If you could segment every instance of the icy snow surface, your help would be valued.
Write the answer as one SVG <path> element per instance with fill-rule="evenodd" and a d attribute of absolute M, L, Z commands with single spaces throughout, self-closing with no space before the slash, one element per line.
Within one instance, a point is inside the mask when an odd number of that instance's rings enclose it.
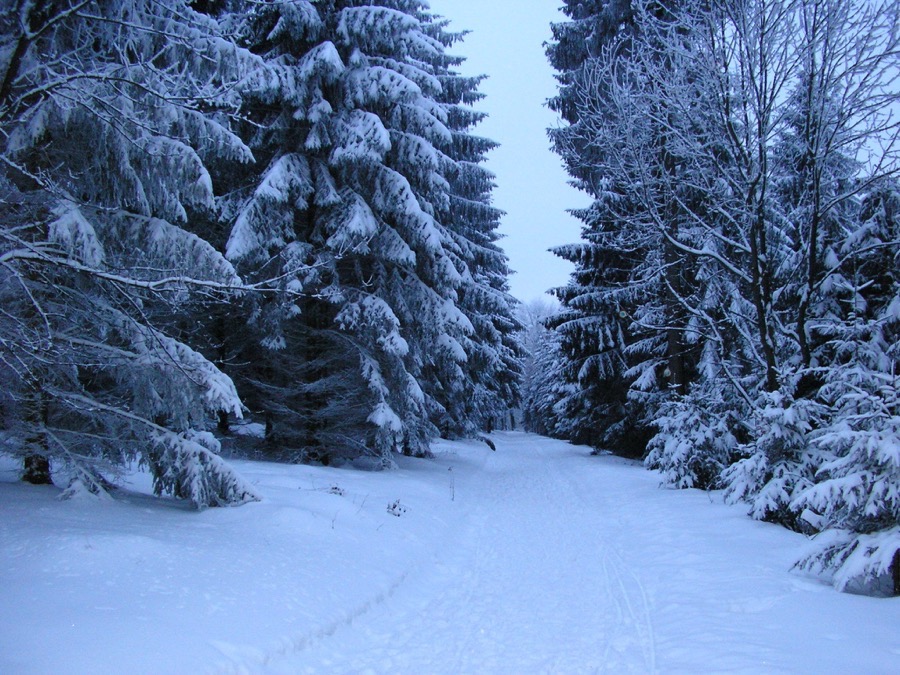
<path fill-rule="evenodd" d="M 740 507 L 723 506 L 717 494 L 657 489 L 657 476 L 624 459 L 590 456 L 587 449 L 519 433 L 495 434 L 496 454 L 483 443 L 437 443 L 435 460 L 403 460 L 399 469 L 375 474 L 344 469 L 234 462 L 265 498 L 261 503 L 194 513 L 172 501 L 147 498 L 147 477 L 140 475 L 112 501 L 56 501 L 60 489 L 20 485 L 7 461 L 0 476 L 0 673 L 588 673 L 593 672 L 900 673 L 900 601 L 839 594 L 820 581 L 787 571 L 806 540 L 781 528 L 749 520 Z"/>

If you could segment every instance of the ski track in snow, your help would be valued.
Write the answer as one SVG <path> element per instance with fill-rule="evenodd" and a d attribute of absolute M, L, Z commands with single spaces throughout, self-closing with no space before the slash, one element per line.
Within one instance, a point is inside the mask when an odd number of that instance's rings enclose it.
<path fill-rule="evenodd" d="M 781 528 L 748 519 L 744 508 L 723 506 L 720 494 L 658 489 L 656 475 L 620 458 L 590 456 L 589 449 L 521 433 L 495 433 L 496 453 L 480 443 L 438 442 L 434 461 L 402 460 L 400 470 L 377 474 L 338 469 L 237 462 L 265 496 L 263 503 L 191 514 L 173 502 L 130 492 L 111 503 L 56 501 L 51 490 L 7 482 L 0 485 L 0 672 L 5 673 L 410 673 L 900 673 L 900 601 L 838 594 L 822 581 L 788 571 L 806 539 Z M 385 507 L 399 498 L 406 511 L 396 518 Z"/>
<path fill-rule="evenodd" d="M 706 493 L 657 490 L 650 504 L 637 497 L 630 476 L 653 482 L 655 477 L 624 459 L 589 457 L 586 449 L 523 434 L 497 434 L 497 450 L 460 496 L 475 503 L 466 527 L 445 557 L 417 576 L 411 577 L 382 606 L 302 652 L 268 666 L 271 673 L 442 673 L 897 672 L 900 663 L 871 653 L 867 664 L 853 650 L 835 662 L 831 649 L 820 650 L 822 641 L 843 648 L 857 638 L 837 632 L 825 638 L 812 630 L 835 617 L 813 611 L 799 627 L 776 616 L 764 626 L 742 618 L 763 613 L 791 599 L 787 594 L 772 594 L 752 577 L 753 556 L 742 561 L 739 552 L 709 563 L 704 558 L 706 532 L 692 533 L 673 499 L 692 498 L 706 525 L 715 516 Z M 815 597 L 873 604 L 879 600 L 835 595 L 819 582 L 789 575 L 786 564 L 761 576 L 791 590 L 813 591 Z M 736 521 L 741 526 L 795 539 L 796 535 L 751 521 L 732 507 L 731 517 L 718 528 L 724 537 Z M 663 623 L 664 653 L 660 658 L 655 621 Z M 613 466 L 614 471 L 596 472 L 598 462 Z M 900 641 L 894 636 L 886 641 L 896 647 Z"/>
<path fill-rule="evenodd" d="M 572 672 L 576 670 L 619 672 L 655 672 L 652 630 L 640 580 L 629 573 L 615 551 L 596 532 L 604 513 L 585 501 L 583 493 L 542 448 L 543 442 L 523 440 L 517 443 L 498 441 L 498 454 L 492 455 L 467 490 L 478 507 L 447 559 L 434 562 L 433 568 L 420 578 L 410 580 L 378 612 L 334 635 L 332 640 L 281 664 L 272 664 L 272 672 L 413 672 L 420 669 L 436 672 Z M 602 560 L 598 574 L 591 570 Z M 570 538 L 581 533 L 577 542 Z"/>

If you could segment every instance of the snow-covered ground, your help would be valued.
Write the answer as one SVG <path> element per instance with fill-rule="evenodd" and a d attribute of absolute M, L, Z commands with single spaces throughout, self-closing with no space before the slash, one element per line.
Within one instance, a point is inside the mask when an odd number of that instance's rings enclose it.
<path fill-rule="evenodd" d="M 59 489 L 18 484 L 8 462 L 0 476 L 0 673 L 196 673 L 213 672 L 460 673 L 705 672 L 900 673 L 900 599 L 878 599 L 837 593 L 822 582 L 788 571 L 806 540 L 781 528 L 748 520 L 740 507 L 723 507 L 718 496 L 700 492 L 659 490 L 655 475 L 616 457 L 590 457 L 588 449 L 519 433 L 495 434 L 496 454 L 480 443 L 438 443 L 436 460 L 403 460 L 399 470 L 376 474 L 344 469 L 234 462 L 257 487 L 265 501 L 236 508 L 192 512 L 173 501 L 148 498 L 146 476 L 136 475 L 131 490 L 110 501 L 56 501 Z"/>

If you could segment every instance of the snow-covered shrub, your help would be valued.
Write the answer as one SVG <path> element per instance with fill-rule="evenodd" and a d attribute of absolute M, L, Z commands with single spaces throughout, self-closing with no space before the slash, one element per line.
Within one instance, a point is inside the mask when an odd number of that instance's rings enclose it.
<path fill-rule="evenodd" d="M 752 441 L 740 447 L 737 451 L 744 456 L 723 472 L 722 483 L 726 489 L 726 500 L 731 502 L 744 501 L 750 504 L 750 515 L 756 519 L 779 523 L 794 529 L 806 529 L 805 521 L 799 519 L 799 512 L 791 505 L 794 499 L 813 484 L 820 456 L 810 445 L 810 435 L 816 416 L 820 414 L 819 406 L 811 400 L 794 400 L 779 391 L 763 395 L 762 404 L 754 412 L 753 418 L 748 425 Z"/>
<path fill-rule="evenodd" d="M 900 595 L 900 392 L 900 298 L 894 298 L 877 319 L 867 321 L 859 320 L 848 325 L 835 343 L 837 363 L 826 371 L 821 397 L 833 408 L 831 419 L 814 441 L 824 458 L 815 485 L 798 496 L 793 503 L 794 509 L 808 509 L 819 517 L 823 531 L 815 540 L 817 548 L 798 563 L 801 568 L 833 575 L 835 585 L 842 590 L 853 582 L 870 583 L 889 573 L 893 574 L 893 592 Z"/>
<path fill-rule="evenodd" d="M 679 488 L 693 488 L 706 489 L 719 487 L 721 475 L 732 459 L 738 447 L 738 442 L 733 432 L 736 422 L 734 413 L 722 404 L 721 399 L 708 398 L 699 393 L 692 393 L 687 396 L 664 403 L 655 424 L 657 432 L 650 442 L 645 464 L 646 468 L 659 470 L 663 485 Z"/>
<path fill-rule="evenodd" d="M 146 461 L 152 473 L 154 491 L 158 494 L 171 494 L 177 498 L 186 499 L 195 507 L 236 505 L 259 500 L 259 494 L 219 457 L 220 446 L 218 441 L 210 432 L 174 434 L 164 429 L 159 429 L 155 448 L 146 455 Z"/>

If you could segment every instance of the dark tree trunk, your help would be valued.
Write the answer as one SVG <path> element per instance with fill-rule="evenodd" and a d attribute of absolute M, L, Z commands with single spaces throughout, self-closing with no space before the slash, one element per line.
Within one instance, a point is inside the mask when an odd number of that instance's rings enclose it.
<path fill-rule="evenodd" d="M 896 550 L 894 554 L 891 567 L 893 582 L 893 592 L 894 596 L 900 596 L 900 550 Z"/>
<path fill-rule="evenodd" d="M 673 328 L 669 328 L 666 335 L 667 339 L 667 365 L 670 375 L 669 382 L 681 396 L 685 396 L 688 390 L 687 381 L 685 370 L 683 353 L 684 349 L 681 338 L 682 332 Z"/>
<path fill-rule="evenodd" d="M 24 402 L 25 412 L 24 416 L 27 427 L 25 442 L 27 453 L 24 458 L 22 480 L 34 484 L 52 484 L 50 465 L 48 454 L 47 438 L 45 430 L 48 420 L 48 406 L 45 394 L 38 384 Z"/>
<path fill-rule="evenodd" d="M 218 415 L 217 426 L 218 431 L 223 434 L 228 434 L 230 431 L 230 425 L 229 416 L 227 411 L 218 411 Z"/>
<path fill-rule="evenodd" d="M 663 225 L 668 229 L 668 237 L 663 241 L 664 251 L 666 289 L 665 294 L 666 352 L 669 384 L 673 386 L 679 395 L 683 396 L 687 395 L 688 387 L 684 357 L 683 333 L 681 329 L 685 323 L 680 299 L 684 294 L 684 285 L 685 262 L 672 243 L 678 239 L 679 206 L 675 196 L 669 196 L 666 200 L 664 213 L 667 222 Z M 678 182 L 676 157 L 669 152 L 667 134 L 661 136 L 660 162 L 664 184 L 674 193 L 678 191 Z M 658 11 L 666 13 L 665 8 L 661 5 Z M 666 118 L 671 117 L 667 111 Z"/>
<path fill-rule="evenodd" d="M 44 456 L 37 454 L 30 454 L 25 456 L 24 461 L 24 468 L 22 476 L 22 480 L 29 483 L 37 485 L 48 485 L 52 483 L 49 460 Z"/>
<path fill-rule="evenodd" d="M 768 282 L 768 254 L 765 236 L 765 218 L 761 198 L 757 205 L 751 232 L 750 241 L 751 256 L 750 263 L 752 286 L 752 298 L 756 314 L 756 325 L 759 335 L 761 349 L 765 362 L 765 375 L 766 391 L 773 392 L 778 391 L 777 363 L 773 338 L 769 323 L 769 311 L 771 307 L 771 293 Z"/>

